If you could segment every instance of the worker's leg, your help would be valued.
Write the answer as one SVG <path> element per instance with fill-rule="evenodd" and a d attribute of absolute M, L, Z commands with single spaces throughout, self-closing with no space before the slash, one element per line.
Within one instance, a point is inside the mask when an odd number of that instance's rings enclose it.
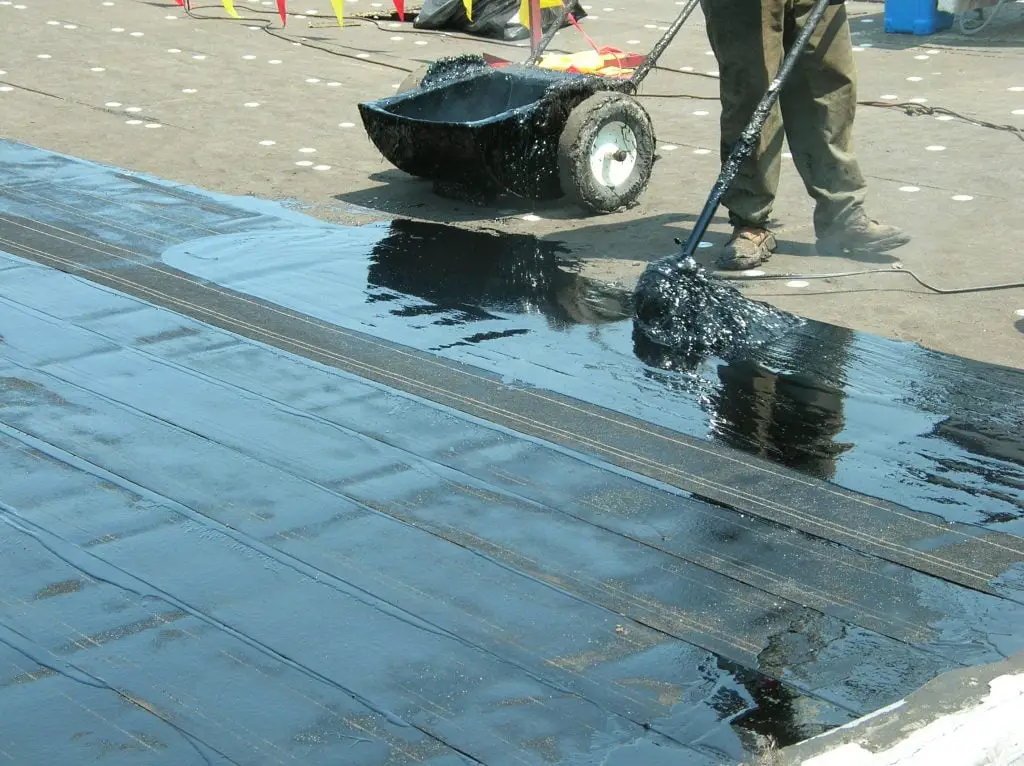
<path fill-rule="evenodd" d="M 816 202 L 815 227 L 819 234 L 833 222 L 842 219 L 864 201 L 866 184 L 852 149 L 852 131 L 856 107 L 856 79 L 851 39 L 844 5 L 836 5 L 828 9 L 781 93 L 780 102 L 786 133 L 795 164 L 809 193 Z M 794 0 L 785 35 L 787 46 L 791 44 L 802 28 L 814 4 L 813 0 Z"/>
<path fill-rule="evenodd" d="M 804 54 L 793 71 L 780 96 L 780 104 L 786 133 L 796 166 L 808 192 L 815 202 L 814 224 L 820 247 L 822 239 L 834 238 L 834 233 L 857 229 L 859 233 L 854 244 L 869 244 L 871 249 L 884 249 L 907 241 L 898 230 L 868 221 L 863 211 L 866 184 L 853 150 L 853 131 L 857 96 L 855 64 L 845 5 L 837 5 L 829 8 L 812 36 Z M 814 0 L 791 0 L 791 12 L 788 18 L 785 39 L 787 47 L 792 44 L 812 10 Z"/>
<path fill-rule="evenodd" d="M 702 0 L 709 40 L 718 62 L 720 78 L 721 122 L 721 157 L 724 162 L 750 120 L 757 105 L 767 90 L 781 63 L 784 54 L 783 37 L 786 0 Z M 781 116 L 777 107 L 766 122 L 758 145 L 752 155 L 742 166 L 722 202 L 736 231 L 719 262 L 725 268 L 749 268 L 767 259 L 775 245 L 773 236 L 765 230 L 778 187 L 783 136 Z"/>

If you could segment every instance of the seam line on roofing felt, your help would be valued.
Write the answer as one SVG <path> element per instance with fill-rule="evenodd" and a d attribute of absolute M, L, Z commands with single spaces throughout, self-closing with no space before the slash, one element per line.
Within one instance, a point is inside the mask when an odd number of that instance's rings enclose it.
<path fill-rule="evenodd" d="M 645 724 L 623 713 L 609 710 L 595 700 L 540 674 L 517 661 L 502 656 L 484 646 L 461 636 L 330 572 L 264 543 L 244 532 L 208 516 L 179 501 L 139 484 L 111 470 L 8 424 L 0 423 L 0 433 L 25 446 L 43 453 L 51 459 L 113 483 L 137 495 L 145 496 L 162 507 L 216 531 L 236 542 L 316 582 L 379 612 L 413 627 L 453 641 L 522 672 L 533 680 L 558 692 L 580 699 L 607 714 L 621 718 L 639 726 Z M 705 651 L 710 650 L 656 625 L 654 618 L 643 619 L 622 614 L 604 605 L 547 583 L 471 549 L 466 549 L 475 555 L 490 561 L 513 573 L 540 584 L 600 611 L 633 620 L 662 635 Z M 756 655 L 762 647 L 751 642 L 735 643 L 728 634 L 714 630 L 691 619 L 687 628 L 701 630 L 738 649 Z M 434 533 L 361 503 L 349 500 L 354 505 L 429 534 Z M 558 666 L 561 671 L 589 683 L 590 679 L 570 669 Z M 632 704 L 639 701 L 625 692 L 617 691 L 615 695 Z M 638 608 L 649 608 L 650 600 L 634 599 Z M 682 745 L 687 745 L 653 726 L 653 730 Z M 797 689 L 802 696 L 817 697 L 812 691 Z M 437 535 L 447 542 L 466 548 L 462 543 Z M 831 702 L 856 714 L 857 710 Z M 928 650 L 912 646 L 917 651 L 928 654 Z M 0 509 L 9 507 L 0 499 Z M 171 424 L 173 428 L 188 431 Z M 679 618 L 673 611 L 672 618 Z"/>
<path fill-rule="evenodd" d="M 134 696 L 114 686 L 103 679 L 67 660 L 57 657 L 31 639 L 10 626 L 0 622 L 0 643 L 40 666 L 74 682 L 100 690 L 112 692 L 128 703 L 161 721 L 174 730 L 195 750 L 206 763 L 212 765 L 212 761 L 203 749 L 207 749 L 230 763 L 242 766 L 238 762 L 173 721 Z M 149 750 L 154 751 L 153 745 L 108 721 L 123 733 Z M 0 520 L 23 532 L 19 524 L 9 521 L 0 509 Z M 51 655 L 45 658 L 44 653 Z"/>
<path fill-rule="evenodd" d="M 980 588 L 987 591 L 987 581 L 998 575 L 943 559 L 834 522 L 809 516 L 792 507 L 754 495 L 587 437 L 451 391 L 276 332 L 110 273 L 12 240 L 0 239 L 5 244 L 70 268 L 72 272 L 90 274 L 129 288 L 128 292 L 144 293 L 186 309 L 186 313 L 204 315 L 277 341 L 276 347 L 282 343 L 341 362 L 380 378 L 395 381 L 401 390 L 430 392 L 432 400 L 449 399 L 553 436 L 585 444 L 595 450 L 759 506 L 824 530 L 848 536 L 885 550 L 895 551 L 915 560 L 949 569 L 976 581 Z M 263 310 L 430 366 L 493 386 L 498 385 L 493 379 L 367 337 L 242 295 L 199 282 L 174 271 L 110 252 L 114 250 L 135 254 L 130 250 L 37 221 L 33 222 L 109 249 L 102 249 L 25 225 L 22 221 L 0 216 L 1 221 L 56 240 L 129 263 L 139 268 L 186 283 L 190 287 Z M 865 497 L 846 492 L 719 451 L 702 447 L 687 440 L 655 431 L 651 423 L 636 424 L 527 389 L 515 389 L 518 393 L 670 443 L 676 446 L 706 454 L 767 475 L 796 483 L 907 519 L 947 536 L 951 534 L 1017 554 L 1024 554 L 1024 547 L 1019 550 L 986 537 L 971 535 L 870 500 Z"/>
<path fill-rule="evenodd" d="M 790 578 L 778 575 L 773 570 L 747 562 L 739 558 L 718 553 L 710 547 L 702 546 L 696 554 L 688 555 L 668 549 L 577 514 L 490 483 L 486 479 L 417 454 L 390 442 L 383 435 L 371 436 L 318 415 L 300 410 L 272 397 L 167 359 L 135 346 L 128 346 L 95 330 L 85 328 L 0 296 L 0 302 L 26 313 L 45 317 L 44 321 L 73 328 L 77 332 L 113 343 L 120 352 L 139 356 L 155 364 L 196 378 L 223 390 L 244 392 L 276 411 L 311 421 L 386 450 L 389 458 L 413 468 L 423 469 L 442 481 L 460 483 L 468 487 L 476 485 L 498 496 L 536 508 L 552 515 L 561 515 L 678 560 L 712 572 L 746 586 L 819 611 L 833 604 L 852 608 L 883 625 L 901 625 L 906 630 L 929 636 L 933 631 L 928 626 L 873 610 L 868 603 L 834 595 L 827 590 L 813 585 L 796 583 Z M 277 464 L 268 463 L 257 455 L 237 449 L 219 440 L 209 440 L 250 459 L 257 460 L 296 478 L 375 512 L 379 512 L 408 525 L 458 544 L 455 540 L 405 517 L 397 517 L 385 510 L 368 507 L 356 497 L 324 485 Z M 109 397 L 92 388 L 51 372 L 44 372 L 49 375 L 144 417 L 155 419 L 205 439 L 209 438 L 147 411 Z M 472 548 L 466 549 L 503 567 L 508 565 Z M 757 583 L 758 578 L 772 585 L 786 585 L 785 591 L 774 590 Z M 871 573 L 895 583 L 897 578 L 881 572 Z M 728 572 L 731 568 L 747 574 L 747 579 Z M 539 569 L 541 563 L 515 553 Z M 883 634 L 902 641 L 899 635 L 882 630 Z M 781 545 L 800 547 L 784 538 Z M 550 583 L 531 577 L 533 581 L 552 587 Z M 580 500 L 603 513 L 602 507 Z M 821 558 L 818 551 L 800 549 Z M 474 535 L 484 544 L 495 544 Z M 510 571 L 523 575 L 521 570 L 512 567 Z M 850 567 L 850 563 L 843 561 L 839 566 Z M 447 529 L 468 534 L 447 525 Z M 817 602 L 817 607 L 803 602 Z M 717 567 L 707 564 L 710 559 Z M 698 507 L 694 512 L 703 513 Z"/>
<path fill-rule="evenodd" d="M 0 521 L 35 540 L 39 545 L 70 566 L 93 579 L 130 592 L 140 597 L 155 597 L 186 612 L 209 625 L 241 641 L 263 654 L 343 693 L 393 725 L 416 729 L 426 736 L 479 764 L 483 762 L 417 723 L 406 720 L 378 705 L 363 695 L 322 673 L 290 657 L 244 632 L 181 600 L 161 588 L 78 546 L 27 519 L 6 503 L 0 500 Z"/>
<path fill-rule="evenodd" d="M 80 210 L 72 205 L 32 192 L 19 186 L 0 184 L 0 190 L 11 196 L 15 194 L 35 198 L 29 201 L 35 204 L 44 204 L 58 211 L 67 213 L 88 220 L 92 220 L 110 228 L 160 241 L 169 245 L 189 242 L 192 238 L 180 239 L 167 234 L 136 226 L 129 226 L 122 223 L 114 216 L 106 216 Z M 184 228 L 196 230 L 206 236 L 225 236 L 224 232 L 219 230 L 152 212 L 146 211 L 147 219 L 159 219 L 180 229 Z M 88 197 L 124 208 L 130 209 L 129 205 L 121 200 L 80 189 L 73 189 L 75 194 Z M 192 200 L 182 200 L 187 203 Z"/>

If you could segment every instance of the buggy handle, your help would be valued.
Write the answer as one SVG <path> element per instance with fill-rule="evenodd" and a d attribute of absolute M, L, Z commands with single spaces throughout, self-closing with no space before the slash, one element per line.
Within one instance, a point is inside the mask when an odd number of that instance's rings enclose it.
<path fill-rule="evenodd" d="M 680 13 L 657 42 L 642 63 L 635 69 L 628 82 L 631 90 L 635 92 L 649 73 L 656 65 L 661 56 L 677 35 L 687 20 L 699 3 L 699 0 L 688 0 Z"/>

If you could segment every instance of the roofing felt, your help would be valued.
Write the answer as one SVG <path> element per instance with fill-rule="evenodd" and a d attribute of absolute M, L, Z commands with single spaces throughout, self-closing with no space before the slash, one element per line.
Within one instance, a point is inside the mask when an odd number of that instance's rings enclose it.
<path fill-rule="evenodd" d="M 216 195 L 11 143 L 0 143 L 0 560 L 0 753 L 17 763 L 658 764 L 735 762 L 756 748 L 759 733 L 794 742 L 895 701 L 944 670 L 999 659 L 1024 645 L 1024 447 L 1024 374 L 812 322 L 747 358 L 685 369 L 634 348 L 629 327 L 549 244 L 405 221 L 354 228 L 329 225 L 267 201 Z"/>

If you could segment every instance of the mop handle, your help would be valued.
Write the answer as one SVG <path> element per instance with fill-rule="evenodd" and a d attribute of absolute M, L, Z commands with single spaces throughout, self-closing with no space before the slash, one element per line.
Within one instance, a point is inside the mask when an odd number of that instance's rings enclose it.
<path fill-rule="evenodd" d="M 724 193 L 732 184 L 743 162 L 752 154 L 768 116 L 778 100 L 779 95 L 797 60 L 803 53 L 810 38 L 833 0 L 817 0 L 799 36 L 786 56 L 778 73 L 754 111 L 752 118 L 728 157 L 698 219 L 683 247 L 682 258 L 692 258 L 719 206 Z"/>

